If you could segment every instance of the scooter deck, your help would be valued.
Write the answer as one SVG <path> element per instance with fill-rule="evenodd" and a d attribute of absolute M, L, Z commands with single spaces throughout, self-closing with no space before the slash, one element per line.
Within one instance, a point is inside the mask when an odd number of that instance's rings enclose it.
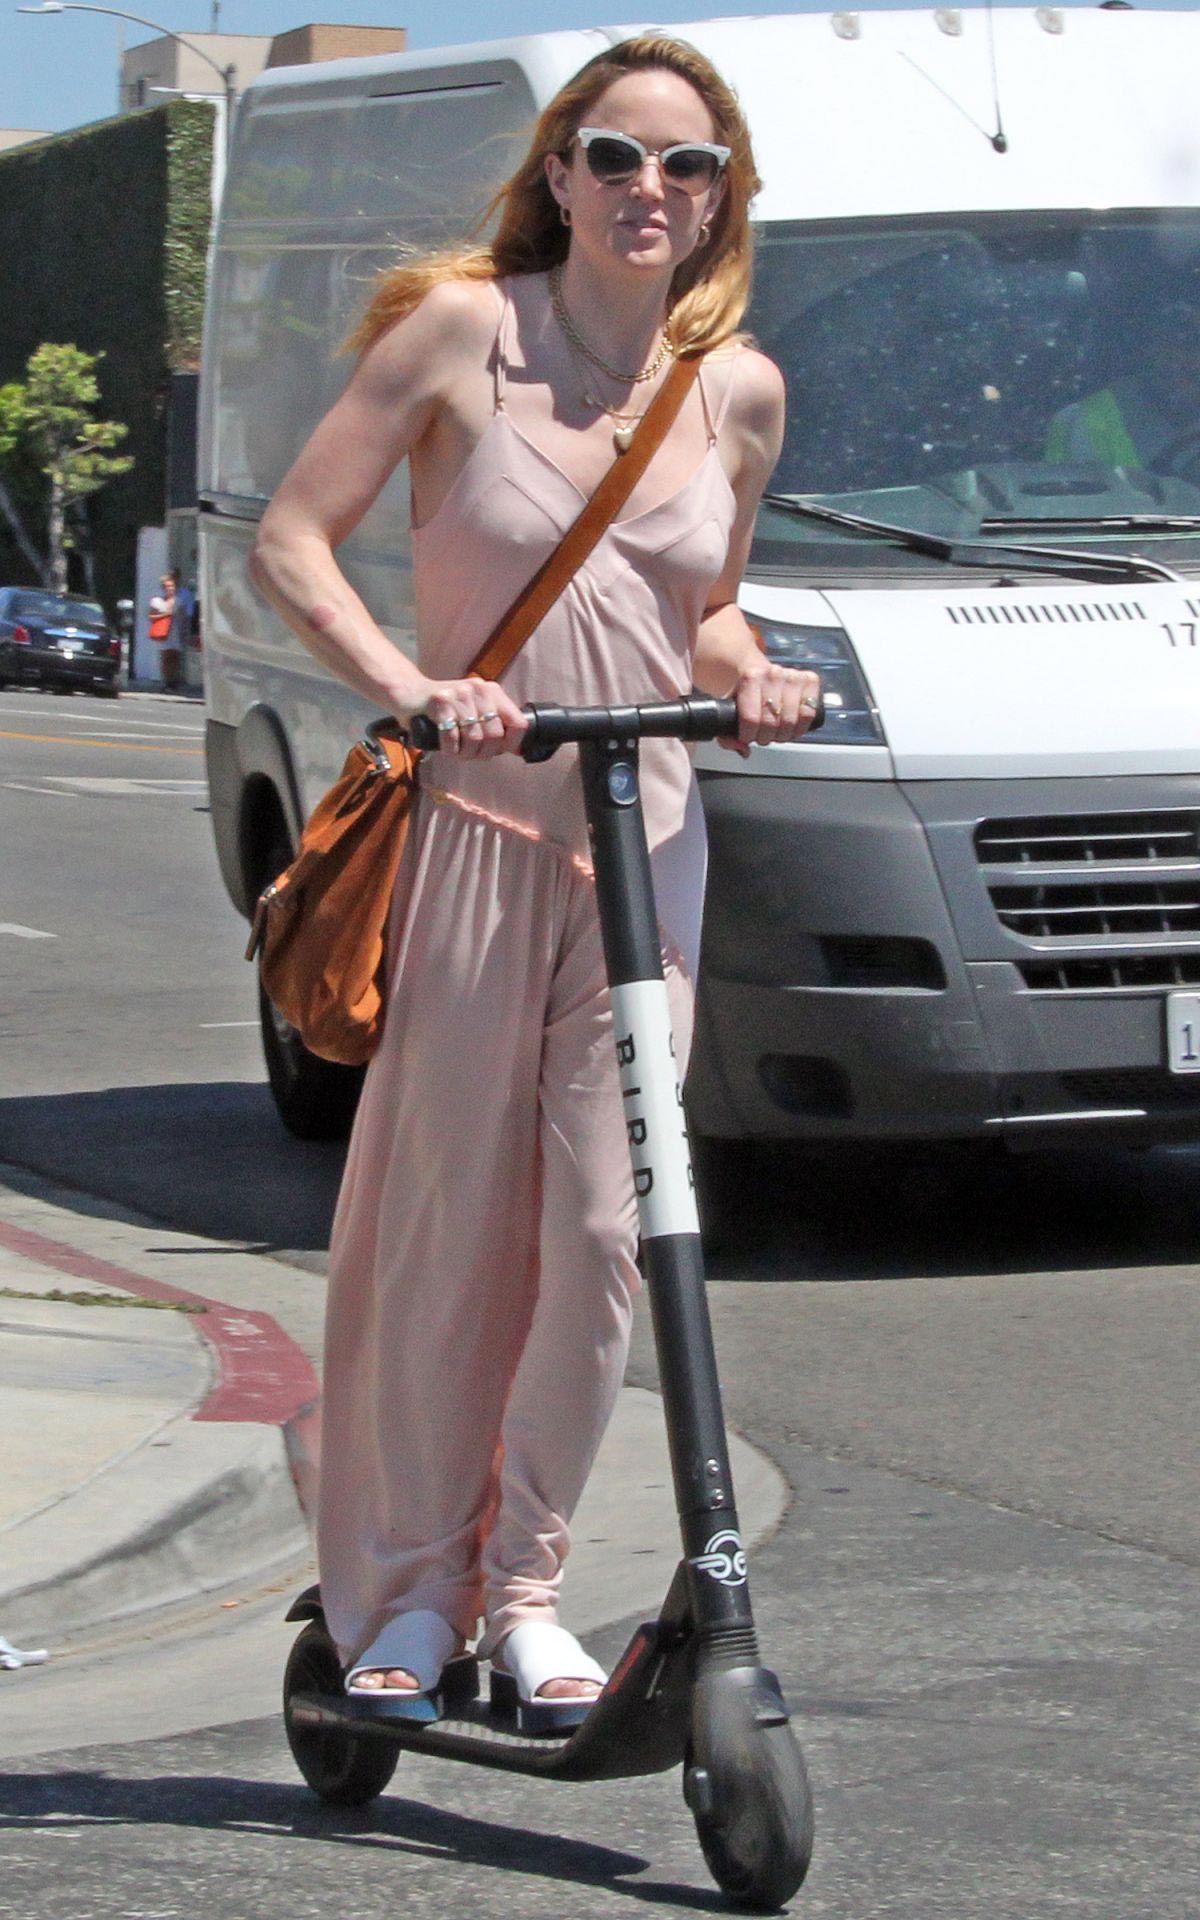
<path fill-rule="evenodd" d="M 683 1761 L 688 1732 L 691 1671 L 690 1635 L 662 1620 L 640 1626 L 601 1695 L 581 1725 L 568 1735 L 521 1735 L 482 1698 L 454 1708 L 453 1715 L 429 1724 L 381 1712 L 375 1703 L 340 1694 L 297 1691 L 288 1700 L 288 1715 L 296 1730 L 342 1732 L 391 1742 L 402 1749 L 514 1772 L 579 1781 L 667 1771 Z"/>

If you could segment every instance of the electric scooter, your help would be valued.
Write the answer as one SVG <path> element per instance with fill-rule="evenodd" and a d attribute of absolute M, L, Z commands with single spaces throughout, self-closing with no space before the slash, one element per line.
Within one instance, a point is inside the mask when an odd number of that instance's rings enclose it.
<path fill-rule="evenodd" d="M 500 1708 L 477 1697 L 478 1671 L 469 1656 L 448 1668 L 444 1717 L 425 1724 L 403 1716 L 405 1704 L 348 1697 L 315 1586 L 296 1599 L 286 1618 L 306 1622 L 289 1657 L 284 1686 L 285 1727 L 292 1753 L 306 1781 L 325 1802 L 340 1806 L 364 1804 L 386 1788 L 403 1749 L 556 1780 L 582 1781 L 636 1776 L 683 1766 L 683 1790 L 707 1865 L 720 1888 L 744 1906 L 776 1911 L 805 1879 L 813 1843 L 812 1801 L 805 1766 L 775 1674 L 761 1665 L 735 1504 L 705 1288 L 701 1242 L 639 790 L 638 739 L 651 736 L 704 740 L 737 735 L 735 703 L 696 697 L 640 708 L 529 707 L 524 758 L 541 762 L 568 741 L 578 743 L 624 1106 L 684 1554 L 657 1619 L 638 1628 L 600 1695 L 575 1730 L 556 1736 L 521 1733 Z M 435 724 L 420 715 L 409 728 L 415 746 L 437 749 Z"/>

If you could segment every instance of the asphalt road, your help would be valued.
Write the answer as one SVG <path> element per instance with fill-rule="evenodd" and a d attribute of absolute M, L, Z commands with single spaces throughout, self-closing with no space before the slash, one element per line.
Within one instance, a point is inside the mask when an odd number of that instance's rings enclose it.
<path fill-rule="evenodd" d="M 1196 1501 L 1197 1155 L 1090 1153 L 1013 1163 L 947 1153 L 805 1165 L 762 1155 L 748 1176 L 742 1228 L 714 1265 L 713 1307 L 729 1417 L 779 1463 L 794 1493 L 787 1517 L 752 1569 L 762 1639 L 795 1704 L 817 1794 L 818 1855 L 794 1911 L 844 1920 L 1043 1920 L 1183 1920 L 1200 1911 L 1196 1728 L 1200 1717 L 1200 1530 Z M 320 1260 L 339 1155 L 290 1142 L 275 1125 L 260 1078 L 252 987 L 207 839 L 198 709 L 164 702 L 56 700 L 0 693 L 0 829 L 5 859 L 0 926 L 0 1156 L 104 1195 L 186 1227 Z M 319 1810 L 294 1774 L 269 1705 L 286 1637 L 272 1596 L 230 1621 L 205 1619 L 94 1652 L 94 1688 L 80 1687 L 77 1737 L 49 1754 L 0 1759 L 0 1914 L 168 1920 L 204 1911 L 225 1920 L 436 1912 L 564 1917 L 715 1909 L 676 1779 L 556 1790 L 405 1758 L 387 1797 L 352 1817 Z M 154 1733 L 150 1696 L 167 1692 L 177 1731 Z M 654 1364 L 641 1318 L 632 1377 L 652 1382 Z M 57 1689 L 86 1678 L 86 1663 L 60 1668 Z M 611 1656 L 624 1637 L 614 1628 L 596 1646 Z M 43 1669 L 0 1679 L 31 1686 Z"/>
<path fill-rule="evenodd" d="M 0 920 L 26 931 L 0 934 L 0 1059 L 0 1155 L 196 1231 L 288 1251 L 300 1262 L 323 1253 L 340 1169 L 338 1149 L 299 1144 L 283 1133 L 263 1081 L 253 969 L 241 959 L 247 931 L 225 894 L 216 866 L 207 808 L 202 710 L 196 702 L 126 696 L 116 703 L 78 696 L 68 699 L 11 689 L 0 694 L 0 813 L 5 845 Z"/>

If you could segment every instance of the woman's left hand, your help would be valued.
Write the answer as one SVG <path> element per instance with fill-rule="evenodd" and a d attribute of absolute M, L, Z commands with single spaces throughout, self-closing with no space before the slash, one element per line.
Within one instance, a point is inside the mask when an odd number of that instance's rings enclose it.
<path fill-rule="evenodd" d="M 747 667 L 739 676 L 733 692 L 739 710 L 738 738 L 721 741 L 722 745 L 748 758 L 751 746 L 796 741 L 807 733 L 816 718 L 821 688 L 819 675 L 812 671 L 793 669 L 763 659 Z"/>

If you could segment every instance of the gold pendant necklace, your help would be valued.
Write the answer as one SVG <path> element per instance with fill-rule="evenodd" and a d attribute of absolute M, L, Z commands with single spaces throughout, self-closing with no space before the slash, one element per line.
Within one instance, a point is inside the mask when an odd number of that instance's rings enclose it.
<path fill-rule="evenodd" d="M 562 266 L 560 262 L 551 269 L 548 278 L 552 308 L 569 345 L 593 365 L 613 379 L 626 384 L 641 383 L 654 378 L 673 350 L 665 326 L 660 333 L 658 348 L 652 360 L 638 372 L 628 372 L 614 368 L 600 357 L 588 344 L 575 325 L 566 307 L 562 291 Z"/>
<path fill-rule="evenodd" d="M 609 368 L 592 354 L 573 327 L 562 305 L 557 279 L 560 269 L 556 268 L 551 271 L 550 281 L 554 310 L 562 326 L 568 349 L 585 383 L 589 377 L 583 357 L 594 362 L 611 377 L 629 384 L 636 384 L 652 378 L 661 368 L 670 351 L 664 334 L 661 346 L 650 366 L 637 374 L 625 374 Z M 622 413 L 608 404 L 583 383 L 580 393 L 584 404 L 607 415 L 614 422 L 612 437 L 615 452 L 620 455 L 628 451 L 643 415 Z"/>
<path fill-rule="evenodd" d="M 585 388 L 582 395 L 584 403 L 607 415 L 613 422 L 613 442 L 615 451 L 620 455 L 629 449 L 638 425 L 643 418 L 642 414 L 629 415 L 621 413 L 608 406 L 600 399 Z"/>

